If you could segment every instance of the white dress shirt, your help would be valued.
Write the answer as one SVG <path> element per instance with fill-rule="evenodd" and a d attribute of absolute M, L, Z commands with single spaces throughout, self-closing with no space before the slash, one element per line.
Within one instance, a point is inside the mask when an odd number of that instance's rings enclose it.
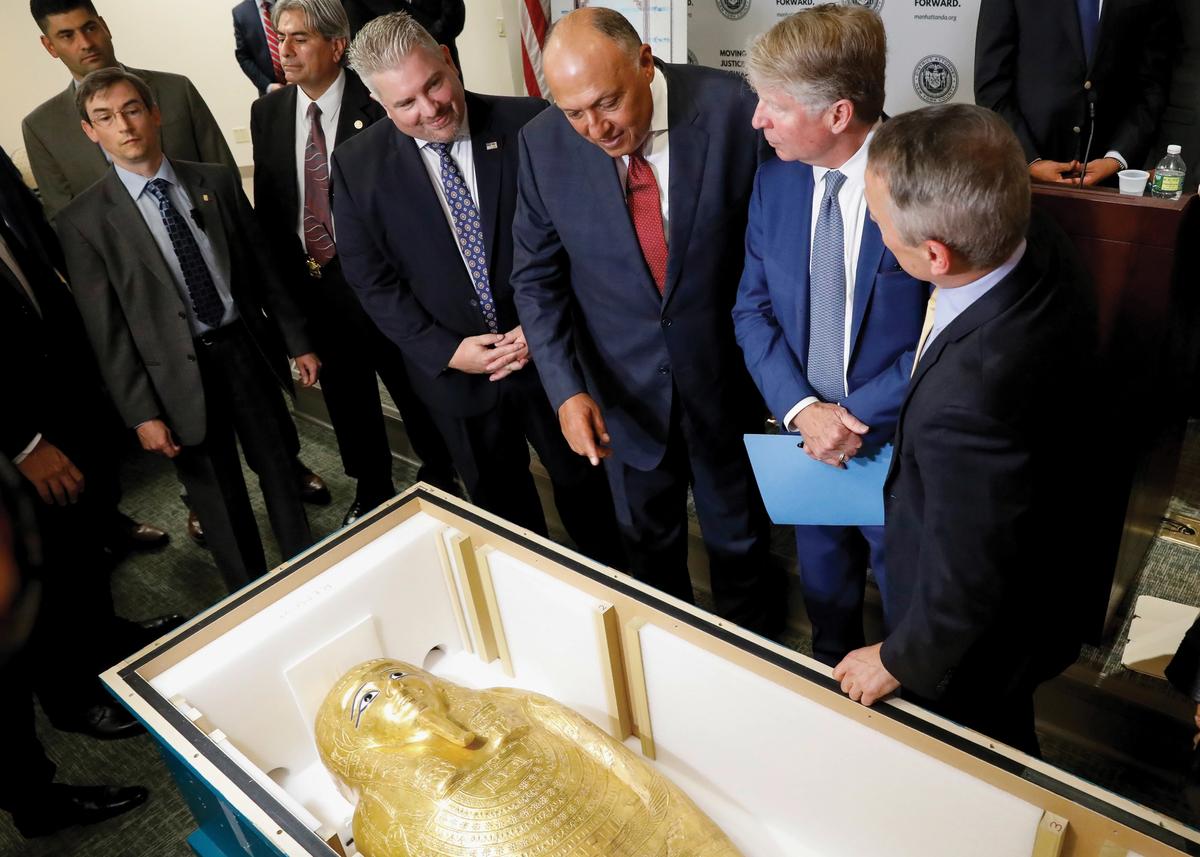
<path fill-rule="evenodd" d="M 670 179 L 668 117 L 668 93 L 665 77 L 657 66 L 650 87 L 653 108 L 650 131 L 642 147 L 642 153 L 650 167 L 658 186 L 665 238 L 669 246 L 669 183 Z M 614 159 L 623 193 L 627 193 L 628 155 Z"/>
<path fill-rule="evenodd" d="M 934 321 L 920 354 L 915 355 L 914 367 L 939 334 L 967 309 L 1008 276 L 1017 266 L 1026 252 L 1026 242 L 1022 240 L 1017 248 L 1004 263 L 973 282 L 954 288 L 938 288 L 934 313 Z"/>
<path fill-rule="evenodd" d="M 842 219 L 846 281 L 843 359 L 843 391 L 845 391 L 845 375 L 849 361 L 856 275 L 864 227 L 868 216 L 865 195 L 865 176 L 869 146 L 878 124 L 869 133 L 858 150 L 836 170 L 846 177 L 837 196 Z M 831 168 L 813 165 L 812 169 L 814 182 L 810 223 L 810 252 L 813 245 L 817 223 L 825 190 L 825 177 Z M 790 429 L 794 419 L 803 409 L 821 400 L 814 396 L 803 399 L 786 413 L 783 425 Z"/>
<path fill-rule="evenodd" d="M 298 218 L 295 227 L 303 247 L 305 242 L 304 219 L 305 191 L 305 154 L 310 131 L 310 123 L 307 115 L 309 106 L 314 101 L 297 85 L 295 149 L 299 205 Z M 336 143 L 337 126 L 345 88 L 345 71 L 340 71 L 337 78 L 316 101 L 321 111 L 320 122 L 325 138 L 327 159 L 331 157 Z"/>
<path fill-rule="evenodd" d="M 448 224 L 463 262 L 469 273 L 469 268 L 455 229 L 455 219 L 444 190 L 441 175 L 441 155 L 429 146 L 429 141 L 413 137 Z M 462 124 L 458 135 L 452 143 L 449 152 L 456 164 L 477 210 L 479 206 L 479 193 L 468 121 L 464 113 Z"/>

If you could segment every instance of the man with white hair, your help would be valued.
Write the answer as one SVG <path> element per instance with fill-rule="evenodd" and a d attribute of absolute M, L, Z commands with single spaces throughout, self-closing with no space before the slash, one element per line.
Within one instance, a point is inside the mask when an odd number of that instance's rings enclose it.
<path fill-rule="evenodd" d="M 746 261 L 733 314 L 735 330 L 746 364 L 771 410 L 788 431 L 800 432 L 805 453 L 829 466 L 842 467 L 864 447 L 876 450 L 891 440 L 908 380 L 929 287 L 903 272 L 869 217 L 864 192 L 867 148 L 879 124 L 884 100 L 886 37 L 879 15 L 860 7 L 824 4 L 786 18 L 756 39 L 749 53 L 748 78 L 760 96 L 753 124 L 762 130 L 778 157 L 761 165 L 756 176 L 746 237 Z M 883 526 L 799 526 L 796 535 L 801 584 L 812 631 L 814 656 L 831 666 L 864 642 L 863 606 L 868 563 L 881 592 L 886 590 Z"/>
<path fill-rule="evenodd" d="M 400 351 L 378 331 L 347 284 L 338 251 L 332 213 L 329 161 L 335 149 L 381 119 L 384 113 L 355 73 L 343 66 L 349 39 L 349 23 L 339 0 L 276 0 L 272 9 L 287 86 L 255 101 L 251 110 L 256 211 L 271 248 L 307 318 L 322 359 L 321 387 L 345 472 L 356 481 L 355 496 L 342 521 L 348 525 L 394 495 L 391 452 L 384 423 L 376 373 L 382 378 L 399 411 L 410 443 L 421 463 L 417 478 L 457 494 L 451 457 L 425 405 L 414 395 Z"/>
<path fill-rule="evenodd" d="M 1075 660 L 1094 591 L 1087 546 L 1061 536 L 1062 513 L 1081 496 L 1096 497 L 1094 448 L 1096 397 L 1092 379 L 1096 337 L 1094 302 L 1067 238 L 1052 223 L 1031 221 L 1029 180 L 1019 140 L 998 115 L 979 107 L 953 103 L 904 114 L 885 123 L 871 142 L 866 177 L 867 202 L 885 243 L 910 275 L 935 285 L 908 393 L 900 412 L 892 466 L 884 488 L 889 579 L 885 597 L 890 628 L 882 643 L 852 651 L 833 672 L 845 693 L 867 705 L 896 690 L 953 720 L 1032 754 L 1039 752 L 1034 726 L 1033 690 Z"/>

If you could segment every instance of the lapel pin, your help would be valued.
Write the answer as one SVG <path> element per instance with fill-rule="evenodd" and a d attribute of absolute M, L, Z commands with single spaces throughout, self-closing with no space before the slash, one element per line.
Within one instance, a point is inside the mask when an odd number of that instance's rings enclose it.
<path fill-rule="evenodd" d="M 364 122 L 360 119 L 354 121 L 354 128 L 357 130 L 361 130 L 364 126 Z"/>
<path fill-rule="evenodd" d="M 209 203 L 209 195 L 207 194 L 202 194 L 202 201 L 207 203 L 208 201 Z"/>
<path fill-rule="evenodd" d="M 499 148 L 498 142 L 494 141 L 488 141 L 485 146 L 485 150 L 490 151 L 495 150 Z"/>

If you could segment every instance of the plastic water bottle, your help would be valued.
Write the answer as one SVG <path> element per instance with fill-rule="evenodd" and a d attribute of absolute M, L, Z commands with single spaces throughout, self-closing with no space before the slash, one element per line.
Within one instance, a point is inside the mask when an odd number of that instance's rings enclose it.
<path fill-rule="evenodd" d="M 1167 146 L 1167 154 L 1158 163 L 1155 169 L 1153 184 L 1151 190 L 1153 197 L 1171 199 L 1179 199 L 1182 193 L 1184 178 L 1186 174 L 1186 166 L 1180 155 L 1182 146 L 1173 144 Z"/>

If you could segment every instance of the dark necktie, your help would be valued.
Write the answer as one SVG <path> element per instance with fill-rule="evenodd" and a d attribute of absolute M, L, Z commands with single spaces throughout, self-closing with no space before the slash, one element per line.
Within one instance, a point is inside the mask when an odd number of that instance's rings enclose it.
<path fill-rule="evenodd" d="M 430 142 L 427 146 L 439 155 L 442 188 L 452 213 L 455 233 L 478 297 L 482 314 L 490 332 L 498 333 L 496 309 L 490 287 L 486 248 L 480 215 L 463 177 L 450 152 L 451 143 Z"/>
<path fill-rule="evenodd" d="M 193 234 L 183 217 L 173 203 L 168 192 L 169 184 L 166 180 L 160 178 L 150 181 L 145 189 L 156 199 L 163 222 L 183 274 L 195 316 L 200 322 L 211 328 L 219 327 L 225 313 L 225 308 Z"/>
<path fill-rule="evenodd" d="M 627 175 L 627 203 L 640 247 L 645 261 L 660 294 L 664 292 L 668 257 L 668 251 L 663 223 L 659 188 L 651 168 L 640 151 L 629 155 Z"/>
<path fill-rule="evenodd" d="M 1090 67 L 1095 54 L 1099 28 L 1100 8 L 1100 0 L 1076 0 L 1077 7 L 1086 64 Z"/>
<path fill-rule="evenodd" d="M 845 252 L 843 222 L 837 196 L 846 176 L 832 169 L 824 177 L 825 189 L 814 234 L 810 260 L 809 285 L 809 339 L 806 379 L 823 402 L 838 403 L 845 395 L 845 364 L 844 360 L 846 283 Z"/>
<path fill-rule="evenodd" d="M 333 235 L 330 196 L 330 182 L 326 141 L 320 120 L 321 108 L 313 101 L 308 108 L 310 130 L 305 151 L 304 186 L 305 191 L 304 214 L 303 221 L 306 253 L 322 267 L 333 259 L 336 253 Z"/>
<path fill-rule="evenodd" d="M 269 53 L 271 58 L 276 83 L 285 83 L 285 77 L 281 62 L 278 40 L 278 35 L 271 21 L 270 4 L 264 0 L 260 4 L 260 10 Z"/>

